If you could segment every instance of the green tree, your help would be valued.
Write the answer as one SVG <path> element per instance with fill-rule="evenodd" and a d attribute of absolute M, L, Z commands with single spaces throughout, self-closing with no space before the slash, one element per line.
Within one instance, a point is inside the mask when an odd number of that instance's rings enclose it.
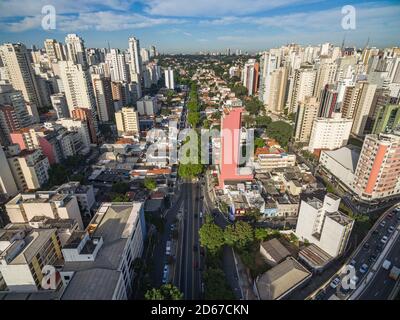
<path fill-rule="evenodd" d="M 188 121 L 193 128 L 196 128 L 198 124 L 200 121 L 200 114 L 197 112 L 189 112 L 188 117 Z"/>
<path fill-rule="evenodd" d="M 208 221 L 201 227 L 199 231 L 200 241 L 201 245 L 206 248 L 212 253 L 214 253 L 218 251 L 224 244 L 224 234 L 223 230 L 212 221 Z"/>
<path fill-rule="evenodd" d="M 256 228 L 254 231 L 254 236 L 256 240 L 261 241 L 261 242 L 266 240 L 269 237 L 270 233 L 268 229 L 264 228 Z"/>
<path fill-rule="evenodd" d="M 265 143 L 264 139 L 260 138 L 255 138 L 254 143 L 254 145 L 255 149 L 265 147 L 266 144 Z"/>
<path fill-rule="evenodd" d="M 291 125 L 283 121 L 275 121 L 277 122 L 273 122 L 266 128 L 266 132 L 268 136 L 269 137 L 275 139 L 280 143 L 282 147 L 286 147 L 288 144 L 292 135 L 293 131 L 293 129 Z"/>
<path fill-rule="evenodd" d="M 147 178 L 147 176 L 144 180 L 144 184 L 145 188 L 151 191 L 156 189 L 157 188 L 157 184 L 155 180 L 150 178 Z"/>
<path fill-rule="evenodd" d="M 112 200 L 112 202 L 116 203 L 121 202 L 129 202 L 129 197 L 127 195 L 117 194 L 117 196 L 116 194 Z"/>
<path fill-rule="evenodd" d="M 146 292 L 145 297 L 146 300 L 182 300 L 183 298 L 183 293 L 176 287 L 171 284 L 164 284 L 166 285 L 162 285 L 158 290 L 154 288 Z"/>
<path fill-rule="evenodd" d="M 67 181 L 69 172 L 68 171 L 65 167 L 64 165 L 56 163 L 56 164 L 51 165 L 49 170 L 48 172 L 49 178 L 49 182 L 47 183 L 51 186 L 59 185 L 64 183 Z"/>
<path fill-rule="evenodd" d="M 252 242 L 253 242 L 254 238 L 253 230 L 250 224 L 242 221 L 237 221 L 234 225 L 230 225 L 224 229 L 224 234 L 225 244 L 236 247 L 236 248 L 241 249 L 245 247 Z"/>
<path fill-rule="evenodd" d="M 257 115 L 260 114 L 261 110 L 263 110 L 263 106 L 262 102 L 258 100 L 259 99 L 255 97 L 251 97 L 251 98 L 245 101 L 245 107 L 248 112 L 253 115 Z"/>
<path fill-rule="evenodd" d="M 255 119 L 256 125 L 257 127 L 262 128 L 266 128 L 271 124 L 272 120 L 269 116 L 257 116 Z"/>
<path fill-rule="evenodd" d="M 205 293 L 205 299 L 210 300 L 229 300 L 236 299 L 226 279 L 225 273 L 221 269 L 217 268 L 210 268 L 204 273 Z"/>
<path fill-rule="evenodd" d="M 129 191 L 130 188 L 128 183 L 124 182 L 117 182 L 112 185 L 111 191 L 115 193 L 124 194 Z"/>

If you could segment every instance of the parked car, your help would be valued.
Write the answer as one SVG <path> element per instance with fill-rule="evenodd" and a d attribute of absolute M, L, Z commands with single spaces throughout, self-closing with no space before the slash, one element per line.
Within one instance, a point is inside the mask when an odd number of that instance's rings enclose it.
<path fill-rule="evenodd" d="M 370 246 L 368 242 L 366 242 L 365 244 L 364 242 L 363 249 L 367 250 L 368 249 L 369 249 Z"/>
<path fill-rule="evenodd" d="M 390 226 L 388 230 L 389 233 L 391 233 L 395 230 L 394 226 Z"/>
<path fill-rule="evenodd" d="M 353 267 L 356 265 L 356 260 L 353 259 L 350 263 L 349 265 Z"/>
<path fill-rule="evenodd" d="M 387 236 L 383 236 L 381 240 L 381 243 L 386 244 L 387 240 L 388 242 L 388 237 Z"/>
<path fill-rule="evenodd" d="M 386 225 L 386 221 L 384 219 L 380 224 L 381 227 L 384 227 Z"/>
<path fill-rule="evenodd" d="M 368 259 L 368 260 L 370 263 L 375 262 L 377 258 L 376 255 L 372 254 Z"/>
<path fill-rule="evenodd" d="M 165 265 L 163 270 L 163 274 L 162 283 L 165 284 L 168 282 L 169 274 L 169 266 L 167 265 Z"/>
<path fill-rule="evenodd" d="M 339 284 L 341 280 L 340 279 L 338 276 L 337 278 L 336 278 L 330 283 L 330 287 L 334 289 L 336 289 L 336 288 Z"/>
<path fill-rule="evenodd" d="M 166 246 L 166 255 L 170 255 L 171 253 L 171 243 L 172 245 L 171 241 L 167 241 Z"/>
<path fill-rule="evenodd" d="M 368 265 L 364 263 L 360 268 L 359 270 L 362 274 L 366 273 L 369 267 Z"/>

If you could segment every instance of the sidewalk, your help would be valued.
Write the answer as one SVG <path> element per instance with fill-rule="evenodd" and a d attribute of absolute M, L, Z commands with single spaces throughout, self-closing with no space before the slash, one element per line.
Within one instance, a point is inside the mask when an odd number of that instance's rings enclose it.
<path fill-rule="evenodd" d="M 238 278 L 238 280 L 243 300 L 258 300 L 256 296 L 253 291 L 253 284 L 251 279 L 244 264 L 241 261 L 240 257 L 236 255 L 233 249 L 231 249 L 235 262 L 235 266 Z"/>

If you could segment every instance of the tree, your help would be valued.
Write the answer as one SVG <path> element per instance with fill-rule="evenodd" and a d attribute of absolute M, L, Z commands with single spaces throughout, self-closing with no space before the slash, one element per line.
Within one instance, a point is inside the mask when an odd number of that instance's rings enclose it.
<path fill-rule="evenodd" d="M 116 203 L 121 202 L 129 202 L 129 197 L 127 195 L 117 194 L 112 200 L 112 202 Z"/>
<path fill-rule="evenodd" d="M 266 144 L 265 143 L 264 139 L 260 138 L 255 138 L 254 143 L 254 145 L 255 149 L 265 147 Z"/>
<path fill-rule="evenodd" d="M 178 169 L 178 173 L 181 178 L 188 179 L 192 179 L 196 177 L 203 172 L 203 165 L 199 163 L 197 164 L 188 163 L 186 164 L 180 164 Z"/>
<path fill-rule="evenodd" d="M 225 228 L 224 233 L 225 244 L 236 247 L 236 248 L 241 249 L 245 247 L 254 240 L 254 236 L 252 227 L 248 223 L 241 221 L 237 221 L 234 225 L 230 225 Z"/>
<path fill-rule="evenodd" d="M 205 299 L 210 300 L 229 300 L 236 299 L 232 291 L 227 282 L 225 274 L 222 269 L 216 268 L 210 268 L 204 273 L 205 293 Z"/>
<path fill-rule="evenodd" d="M 200 114 L 197 112 L 192 112 L 190 111 L 188 115 L 188 121 L 193 128 L 196 128 L 197 126 L 200 121 Z"/>
<path fill-rule="evenodd" d="M 269 237 L 270 233 L 268 229 L 264 228 L 256 228 L 254 231 L 254 236 L 256 240 L 261 241 L 261 242 L 266 240 Z"/>
<path fill-rule="evenodd" d="M 156 189 L 157 188 L 157 184 L 155 180 L 150 178 L 147 178 L 147 176 L 144 180 L 144 184 L 145 188 L 151 191 Z"/>
<path fill-rule="evenodd" d="M 183 298 L 183 293 L 179 291 L 179 289 L 171 284 L 166 284 L 162 286 L 161 285 L 160 289 L 156 289 L 154 288 L 146 292 L 145 297 L 146 300 L 182 300 Z"/>
<path fill-rule="evenodd" d="M 255 120 L 257 127 L 261 128 L 265 128 L 269 126 L 271 124 L 272 120 L 269 116 L 257 116 L 255 119 Z"/>
<path fill-rule="evenodd" d="M 209 250 L 210 252 L 214 253 L 218 251 L 224 244 L 224 234 L 223 230 L 212 221 L 208 221 L 201 227 L 199 231 L 200 241 L 201 245 Z"/>
<path fill-rule="evenodd" d="M 292 135 L 293 129 L 291 125 L 283 121 L 275 121 L 277 122 L 273 122 L 266 128 L 266 132 L 269 137 L 275 139 L 280 143 L 282 147 L 286 147 L 288 144 Z"/>
<path fill-rule="evenodd" d="M 48 172 L 49 176 L 49 180 L 48 184 L 51 186 L 59 185 L 64 183 L 66 182 L 68 177 L 68 173 L 69 173 L 65 166 L 56 163 L 56 164 L 51 165 L 51 166 Z"/>
<path fill-rule="evenodd" d="M 251 98 L 245 101 L 245 107 L 248 112 L 253 115 L 257 115 L 260 114 L 261 110 L 263 109 L 263 105 L 262 102 L 255 97 L 251 97 Z"/>
<path fill-rule="evenodd" d="M 255 223 L 256 222 L 260 219 L 261 215 L 261 213 L 259 209 L 257 208 L 253 208 L 251 209 L 246 211 L 245 216 L 245 217 L 249 219 L 251 223 Z"/>
<path fill-rule="evenodd" d="M 114 192 L 120 194 L 124 194 L 129 191 L 130 188 L 128 183 L 124 182 L 118 182 L 113 184 L 111 189 L 113 193 Z"/>

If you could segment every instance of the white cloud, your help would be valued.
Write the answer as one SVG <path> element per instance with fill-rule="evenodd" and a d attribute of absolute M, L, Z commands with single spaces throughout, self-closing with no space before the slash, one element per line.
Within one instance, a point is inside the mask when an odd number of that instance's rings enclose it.
<path fill-rule="evenodd" d="M 180 24 L 186 22 L 181 19 L 159 18 L 153 18 L 137 14 L 125 14 L 108 11 L 102 11 L 100 12 L 88 12 L 82 13 L 76 16 L 66 15 L 57 15 L 56 29 L 65 32 L 70 32 L 86 30 L 111 31 L 147 28 L 162 25 Z M 8 32 L 22 32 L 27 30 L 40 28 L 42 16 L 38 15 L 33 17 L 28 17 L 16 22 L 0 22 L 0 26 L 3 26 Z"/>
<path fill-rule="evenodd" d="M 239 16 L 249 14 L 257 13 L 279 7 L 287 6 L 298 3 L 302 3 L 319 2 L 319 0 L 254 0 L 250 1 L 246 0 L 200 0 L 196 1 L 180 0 L 147 0 L 142 2 L 147 6 L 146 12 L 150 14 L 166 16 L 183 16 L 187 17 L 191 16 L 196 17 L 200 16 L 211 17 L 215 17 L 227 15 L 237 15 Z"/>

